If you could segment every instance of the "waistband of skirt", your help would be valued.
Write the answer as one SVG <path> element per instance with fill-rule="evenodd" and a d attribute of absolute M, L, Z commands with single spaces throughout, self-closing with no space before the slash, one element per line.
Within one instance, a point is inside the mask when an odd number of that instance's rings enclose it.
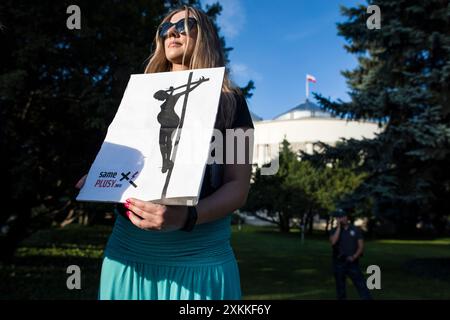
<path fill-rule="evenodd" d="M 190 266 L 212 264 L 220 264 L 235 259 L 233 251 L 230 244 L 230 221 L 229 217 L 217 220 L 213 222 L 196 226 L 193 231 L 189 232 L 179 231 L 165 232 L 157 231 L 147 231 L 138 228 L 121 216 L 118 216 L 112 233 L 107 244 L 104 255 L 114 259 L 122 259 L 149 264 L 180 266 Z"/>

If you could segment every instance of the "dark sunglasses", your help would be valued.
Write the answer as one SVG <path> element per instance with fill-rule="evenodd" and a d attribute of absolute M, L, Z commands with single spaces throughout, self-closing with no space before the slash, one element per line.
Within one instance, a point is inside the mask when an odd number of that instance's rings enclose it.
<path fill-rule="evenodd" d="M 179 34 L 187 32 L 185 30 L 185 20 L 184 18 L 174 23 L 169 22 L 165 22 L 161 24 L 159 32 L 159 36 L 163 38 L 167 36 L 168 32 L 171 28 L 174 25 L 176 30 Z M 197 20 L 193 17 L 189 17 L 187 23 L 189 31 L 190 30 L 197 24 Z"/>

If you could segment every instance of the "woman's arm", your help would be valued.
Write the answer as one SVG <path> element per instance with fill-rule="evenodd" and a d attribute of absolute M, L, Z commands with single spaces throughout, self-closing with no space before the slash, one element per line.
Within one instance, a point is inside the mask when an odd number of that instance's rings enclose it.
<path fill-rule="evenodd" d="M 224 184 L 216 191 L 211 195 L 198 202 L 197 209 L 198 217 L 197 224 L 210 222 L 223 217 L 232 212 L 238 209 L 244 205 L 246 201 L 250 184 L 251 164 L 226 164 L 224 172 Z"/>
<path fill-rule="evenodd" d="M 250 156 L 253 146 L 246 142 L 245 145 L 245 150 L 237 150 L 237 146 L 233 144 L 234 146 L 234 152 L 235 156 L 239 152 L 245 152 L 245 164 L 225 164 L 224 177 L 224 183 L 218 190 L 211 195 L 198 202 L 197 209 L 198 217 L 197 224 L 214 221 L 215 220 L 221 218 L 243 206 L 246 202 L 250 186 L 252 160 Z M 251 134 L 250 141 L 253 141 L 253 131 Z M 241 129 L 245 131 L 250 127 L 246 127 Z"/>

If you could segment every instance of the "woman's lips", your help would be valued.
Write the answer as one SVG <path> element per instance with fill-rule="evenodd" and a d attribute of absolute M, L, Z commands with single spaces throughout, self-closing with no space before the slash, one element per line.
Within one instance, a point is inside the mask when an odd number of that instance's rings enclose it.
<path fill-rule="evenodd" d="M 168 47 L 170 48 L 173 47 L 180 47 L 182 44 L 178 42 L 173 42 L 169 43 Z"/>

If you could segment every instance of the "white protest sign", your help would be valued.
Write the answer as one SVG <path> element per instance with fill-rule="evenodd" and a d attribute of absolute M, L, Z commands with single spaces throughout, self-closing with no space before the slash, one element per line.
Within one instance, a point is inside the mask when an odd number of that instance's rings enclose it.
<path fill-rule="evenodd" d="M 225 68 L 198 69 L 186 71 L 131 75 L 130 79 L 117 112 L 109 127 L 104 141 L 89 171 L 86 181 L 77 198 L 80 201 L 122 202 L 131 197 L 147 201 L 154 201 L 159 203 L 193 205 L 197 203 L 205 168 L 208 158 L 221 91 Z"/>

